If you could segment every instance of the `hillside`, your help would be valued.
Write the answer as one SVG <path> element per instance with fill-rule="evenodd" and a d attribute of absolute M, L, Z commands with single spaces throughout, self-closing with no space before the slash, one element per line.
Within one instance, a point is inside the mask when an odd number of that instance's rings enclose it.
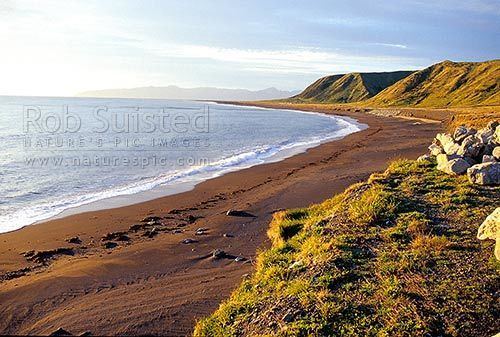
<path fill-rule="evenodd" d="M 482 62 L 457 62 L 445 61 L 416 72 L 387 88 L 365 102 L 368 106 L 403 106 L 426 107 L 446 107 L 488 105 L 500 105 L 500 60 Z"/>
<path fill-rule="evenodd" d="M 253 275 L 244 279 L 241 285 L 226 302 L 222 303 L 214 314 L 198 322 L 194 336 L 448 336 L 491 336 L 500 331 L 498 296 L 500 281 L 500 263 L 495 260 L 491 242 L 480 242 L 476 236 L 479 225 L 498 205 L 500 188 L 483 188 L 470 184 L 465 176 L 453 177 L 437 171 L 434 163 L 403 160 L 392 163 L 385 173 L 372 175 L 367 182 L 353 185 L 344 192 L 320 204 L 306 208 L 275 213 L 268 232 L 273 246 L 259 254 Z"/>
<path fill-rule="evenodd" d="M 294 96 L 290 100 L 296 102 L 340 103 L 345 103 L 361 101 L 366 99 L 372 97 L 384 89 L 412 73 L 411 71 L 399 71 L 395 72 L 365 73 L 351 73 L 343 75 L 332 75 L 321 78 L 309 86 L 302 92 L 298 95 Z"/>
<path fill-rule="evenodd" d="M 231 89 L 210 87 L 184 88 L 175 86 L 155 87 L 151 86 L 149 87 L 143 87 L 123 89 L 109 89 L 88 91 L 77 94 L 76 97 L 95 97 L 118 98 L 137 98 L 160 99 L 174 99 L 197 100 L 240 100 L 244 101 L 251 100 L 260 100 L 277 99 L 289 97 L 297 93 L 297 91 L 283 91 L 272 87 L 266 89 L 253 91 L 245 89 Z"/>

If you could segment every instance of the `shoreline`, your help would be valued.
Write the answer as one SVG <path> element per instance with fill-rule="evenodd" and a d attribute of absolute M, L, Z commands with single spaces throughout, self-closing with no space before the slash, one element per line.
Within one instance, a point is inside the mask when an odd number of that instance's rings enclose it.
<path fill-rule="evenodd" d="M 436 132 L 442 128 L 441 124 L 429 123 L 416 124 L 412 121 L 357 112 L 329 111 L 320 112 L 355 118 L 361 123 L 368 124 L 369 128 L 349 135 L 339 140 L 330 141 L 278 162 L 258 165 L 201 182 L 189 191 L 128 206 L 77 214 L 1 234 L 0 273 L 34 267 L 34 263 L 26 261 L 20 253 L 30 250 L 47 251 L 65 247 L 73 248 L 74 255 L 54 255 L 45 266 L 28 270 L 25 275 L 0 282 L 0 315 L 10 318 L 0 323 L 0 331 L 6 333 L 29 334 L 47 334 L 61 327 L 75 334 L 89 331 L 95 334 L 162 334 L 171 336 L 184 335 L 193 329 L 195 320 L 210 313 L 239 284 L 241 276 L 251 271 L 256 250 L 265 245 L 268 222 L 274 211 L 284 208 L 304 207 L 321 201 L 341 191 L 351 184 L 366 179 L 372 172 L 383 170 L 389 161 L 398 157 L 414 158 L 423 153 Z M 147 216 L 160 216 L 166 227 L 181 231 L 163 229 L 154 237 L 144 237 L 142 232 L 130 232 L 129 227 Z M 115 249 L 106 249 L 101 246 L 101 237 L 109 232 L 125 231 L 131 240 L 127 242 L 119 242 Z M 232 259 L 213 260 L 210 252 L 217 247 L 232 255 L 246 257 L 247 263 L 236 262 Z M 229 209 L 244 210 L 255 217 L 229 217 L 224 214 Z M 78 245 L 67 243 L 66 239 L 77 235 L 83 242 Z M 195 236 L 196 228 L 207 227 L 205 235 Z M 180 241 L 187 238 L 197 239 L 195 243 L 181 245 Z M 36 305 L 36 310 L 26 310 Z"/>
<path fill-rule="evenodd" d="M 279 149 L 276 153 L 268 157 L 264 158 L 258 163 L 249 163 L 243 162 L 227 168 L 218 170 L 208 175 L 205 173 L 200 173 L 194 176 L 185 177 L 166 185 L 159 183 L 155 186 L 138 192 L 118 194 L 100 199 L 85 202 L 78 204 L 73 204 L 59 211 L 54 211 L 52 215 L 43 215 L 34 217 L 40 219 L 21 225 L 20 227 L 0 232 L 0 234 L 11 232 L 21 229 L 27 226 L 38 225 L 54 220 L 77 214 L 95 211 L 106 210 L 134 205 L 140 203 L 193 190 L 199 184 L 205 181 L 219 177 L 229 173 L 259 165 L 281 161 L 301 153 L 305 152 L 309 149 L 331 141 L 341 139 L 352 133 L 361 131 L 369 126 L 363 124 L 352 118 L 344 116 L 340 116 L 318 112 L 278 108 L 278 110 L 284 110 L 298 113 L 325 116 L 335 120 L 340 120 L 345 122 L 346 124 L 343 128 L 336 131 L 335 134 L 316 140 L 312 139 L 304 143 L 294 143 L 291 147 Z M 237 104 L 221 103 L 214 101 L 206 103 L 235 107 L 242 106 Z M 247 106 L 253 108 L 274 111 L 276 108 L 264 108 L 256 106 Z M 186 169 L 188 170 L 171 173 L 173 175 L 183 175 L 184 171 L 189 173 L 190 169 Z M 221 159 L 226 160 L 231 157 Z M 233 156 L 237 156 L 242 154 L 238 154 Z"/>

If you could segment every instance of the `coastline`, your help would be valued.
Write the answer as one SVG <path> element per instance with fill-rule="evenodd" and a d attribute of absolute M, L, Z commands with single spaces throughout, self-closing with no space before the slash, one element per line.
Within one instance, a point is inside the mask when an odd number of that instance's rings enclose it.
<path fill-rule="evenodd" d="M 313 136 L 306 140 L 293 142 L 283 145 L 269 145 L 269 151 L 257 155 L 259 149 L 249 150 L 249 152 L 237 153 L 231 156 L 220 159 L 210 163 L 205 167 L 190 167 L 180 170 L 166 173 L 150 178 L 142 185 L 137 183 L 126 185 L 118 185 L 99 192 L 79 196 L 80 201 L 74 203 L 70 198 L 64 206 L 57 205 L 41 213 L 32 214 L 31 218 L 22 219 L 18 225 L 15 221 L 6 220 L 1 224 L 8 229 L 1 229 L 0 233 L 10 232 L 31 225 L 38 225 L 53 220 L 76 214 L 122 207 L 149 201 L 163 197 L 173 195 L 192 190 L 196 185 L 204 181 L 218 177 L 225 174 L 254 166 L 283 160 L 324 143 L 342 138 L 351 133 L 361 131 L 368 126 L 351 118 L 322 113 L 288 109 L 279 109 L 277 110 L 309 115 L 316 115 L 331 120 L 336 124 L 340 126 L 338 130 L 327 135 Z M 241 110 L 240 105 L 214 102 L 207 102 L 208 104 L 236 108 Z M 265 108 L 248 106 L 249 109 L 268 110 L 276 110 L 273 108 Z M 11 223 L 17 225 L 12 228 Z"/>
<path fill-rule="evenodd" d="M 383 170 L 391 159 L 399 157 L 415 158 L 424 152 L 429 142 L 443 126 L 436 123 L 419 123 L 409 120 L 371 115 L 362 112 L 322 110 L 314 111 L 355 118 L 361 123 L 368 124 L 369 128 L 337 140 L 330 141 L 278 162 L 262 164 L 204 181 L 189 191 L 124 207 L 81 213 L 31 226 L 0 235 L 2 242 L 0 272 L 13 271 L 32 266 L 20 253 L 30 250 L 49 250 L 65 247 L 77 246 L 64 242 L 67 238 L 77 236 L 81 238 L 86 249 L 80 249 L 72 256 L 57 256 L 45 267 L 31 271 L 27 275 L 0 282 L 0 316 L 9 318 L 0 324 L 0 332 L 45 334 L 62 327 L 74 333 L 89 331 L 95 334 L 151 334 L 184 335 L 194 327 L 194 320 L 208 314 L 237 286 L 242 275 L 252 271 L 252 263 L 237 263 L 230 259 L 212 260 L 209 253 L 218 247 L 233 255 L 240 255 L 251 261 L 257 249 L 266 243 L 267 225 L 273 211 L 283 208 L 303 207 L 324 200 L 353 183 L 367 178 L 372 172 Z M 146 238 L 139 234 L 130 233 L 132 240 L 111 250 L 102 249 L 100 238 L 108 232 L 125 231 L 145 216 L 173 216 L 171 221 L 182 225 L 183 233 L 162 232 L 153 238 Z M 225 216 L 227 209 L 242 209 L 256 216 L 251 218 Z M 200 227 L 208 228 L 206 235 L 195 237 L 193 232 Z M 185 245 L 179 242 L 186 238 L 196 238 L 198 242 Z M 234 237 L 223 237 L 223 233 L 230 233 Z M 133 309 L 140 306 L 143 310 L 139 312 Z M 36 310 L 26 310 L 37 304 Z"/>

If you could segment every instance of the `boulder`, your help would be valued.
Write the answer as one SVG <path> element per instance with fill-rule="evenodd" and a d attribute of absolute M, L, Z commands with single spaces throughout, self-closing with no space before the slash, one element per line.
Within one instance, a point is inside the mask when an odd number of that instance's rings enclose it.
<path fill-rule="evenodd" d="M 475 129 L 471 128 L 467 128 L 466 126 L 462 125 L 458 127 L 457 128 L 453 135 L 454 140 L 459 143 L 468 136 L 473 135 L 477 132 Z"/>
<path fill-rule="evenodd" d="M 465 160 L 461 158 L 456 158 L 458 159 L 453 159 L 449 161 L 446 167 L 445 172 L 446 172 L 450 174 L 461 175 L 465 173 L 466 173 L 467 169 L 471 167 L 469 163 Z"/>
<path fill-rule="evenodd" d="M 481 225 L 478 230 L 477 238 L 481 240 L 489 239 L 496 240 L 495 251 L 495 255 L 496 259 L 500 260 L 500 207 L 498 207 L 489 215 Z"/>
<path fill-rule="evenodd" d="M 494 148 L 495 148 L 495 144 L 492 142 L 491 143 L 485 144 L 483 150 L 481 152 L 482 155 L 492 155 Z"/>
<path fill-rule="evenodd" d="M 483 155 L 482 159 L 482 163 L 496 162 L 496 160 L 494 156 L 490 155 Z"/>
<path fill-rule="evenodd" d="M 449 155 L 455 154 L 459 151 L 460 147 L 459 144 L 455 143 L 454 140 L 451 135 L 442 133 L 437 133 L 436 138 L 439 142 L 445 153 Z"/>
<path fill-rule="evenodd" d="M 480 129 L 475 135 L 475 137 L 481 141 L 481 143 L 486 144 L 491 143 L 493 139 L 494 131 L 491 129 L 487 127 L 486 128 Z"/>
<path fill-rule="evenodd" d="M 444 152 L 442 148 L 438 145 L 434 143 L 428 147 L 431 155 L 436 156 L 439 154 L 442 154 Z"/>
<path fill-rule="evenodd" d="M 436 157 L 437 159 L 437 169 L 446 173 L 451 174 L 459 175 L 465 173 L 470 166 L 470 164 L 465 160 L 456 155 L 451 155 L 441 154 Z"/>
<path fill-rule="evenodd" d="M 483 163 L 474 165 L 467 170 L 467 174 L 470 182 L 481 185 L 500 185 L 500 162 L 494 162 L 496 163 L 489 162 L 491 163 Z"/>
<path fill-rule="evenodd" d="M 483 149 L 484 145 L 481 143 L 480 139 L 471 135 L 463 139 L 462 143 L 460 146 L 459 150 L 457 152 L 458 155 L 468 157 L 474 158 L 478 157 Z"/>
<path fill-rule="evenodd" d="M 474 159 L 470 157 L 463 157 L 464 160 L 468 162 L 470 166 L 472 166 L 476 164 L 478 164 L 478 162 Z"/>
<path fill-rule="evenodd" d="M 500 160 L 500 146 L 497 146 L 493 149 L 492 153 L 493 157 L 497 160 Z"/>

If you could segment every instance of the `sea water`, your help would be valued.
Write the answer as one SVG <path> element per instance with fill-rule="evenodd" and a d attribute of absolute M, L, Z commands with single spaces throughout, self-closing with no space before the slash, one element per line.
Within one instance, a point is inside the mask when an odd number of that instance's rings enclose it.
<path fill-rule="evenodd" d="M 57 216 L 88 210 L 121 206 L 176 193 L 191 188 L 197 183 L 230 172 L 260 164 L 284 159 L 326 141 L 343 137 L 366 127 L 349 118 L 288 110 L 259 108 L 190 101 L 130 99 L 22 97 L 0 96 L 0 232 L 10 231 Z"/>

